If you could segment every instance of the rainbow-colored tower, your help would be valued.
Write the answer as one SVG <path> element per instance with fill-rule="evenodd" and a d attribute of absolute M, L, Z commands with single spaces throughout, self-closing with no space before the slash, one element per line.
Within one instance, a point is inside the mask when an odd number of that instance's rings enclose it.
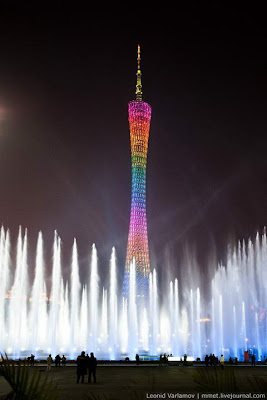
<path fill-rule="evenodd" d="M 146 205 L 146 172 L 149 132 L 151 116 L 151 106 L 147 103 L 142 101 L 142 92 L 140 59 L 140 46 L 138 45 L 137 69 L 136 100 L 130 101 L 128 105 L 129 124 L 130 130 L 131 152 L 132 178 L 131 205 L 131 210 L 126 262 L 125 270 L 124 289 L 124 295 L 128 294 L 128 287 L 130 265 L 135 258 L 137 282 L 137 294 L 142 297 L 147 292 L 150 269 L 149 250 L 148 245 L 147 228 Z"/>

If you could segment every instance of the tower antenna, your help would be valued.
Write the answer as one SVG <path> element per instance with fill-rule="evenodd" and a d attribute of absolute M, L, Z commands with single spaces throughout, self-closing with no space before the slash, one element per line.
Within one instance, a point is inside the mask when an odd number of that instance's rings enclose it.
<path fill-rule="evenodd" d="M 140 53 L 141 53 L 140 49 L 140 45 L 138 43 L 137 58 L 137 75 L 136 92 L 135 91 L 136 96 L 136 100 L 138 101 L 142 101 L 142 91 L 141 74 L 141 69 L 140 65 L 141 61 Z"/>

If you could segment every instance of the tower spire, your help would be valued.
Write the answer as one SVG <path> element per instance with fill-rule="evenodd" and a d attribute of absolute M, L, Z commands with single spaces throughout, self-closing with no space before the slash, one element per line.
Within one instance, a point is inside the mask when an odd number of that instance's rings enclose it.
<path fill-rule="evenodd" d="M 142 101 L 142 91 L 141 74 L 141 69 L 140 64 L 141 60 L 140 53 L 140 46 L 138 43 L 137 58 L 137 75 L 136 92 L 135 91 L 136 96 L 136 100 L 141 101 Z"/>

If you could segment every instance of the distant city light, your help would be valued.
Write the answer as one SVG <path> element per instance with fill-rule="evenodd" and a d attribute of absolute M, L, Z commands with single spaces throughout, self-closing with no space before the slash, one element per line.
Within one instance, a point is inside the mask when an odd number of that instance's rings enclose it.
<path fill-rule="evenodd" d="M 196 320 L 196 322 L 209 322 L 212 320 L 209 318 L 203 318 Z"/>

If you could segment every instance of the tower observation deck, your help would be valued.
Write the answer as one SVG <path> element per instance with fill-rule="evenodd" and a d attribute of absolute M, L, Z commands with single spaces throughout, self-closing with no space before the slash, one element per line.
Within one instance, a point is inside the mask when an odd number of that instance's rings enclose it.
<path fill-rule="evenodd" d="M 128 116 L 130 132 L 131 154 L 132 179 L 131 194 L 131 211 L 126 260 L 123 293 L 127 297 L 129 286 L 129 275 L 131 263 L 135 260 L 136 276 L 136 291 L 138 296 L 143 296 L 147 293 L 148 287 L 148 279 L 150 271 L 150 265 L 148 241 L 147 230 L 146 203 L 146 172 L 149 132 L 151 116 L 151 106 L 142 100 L 142 90 L 140 60 L 140 47 L 138 44 L 137 61 L 137 65 L 136 100 L 130 101 L 128 105 Z"/>

